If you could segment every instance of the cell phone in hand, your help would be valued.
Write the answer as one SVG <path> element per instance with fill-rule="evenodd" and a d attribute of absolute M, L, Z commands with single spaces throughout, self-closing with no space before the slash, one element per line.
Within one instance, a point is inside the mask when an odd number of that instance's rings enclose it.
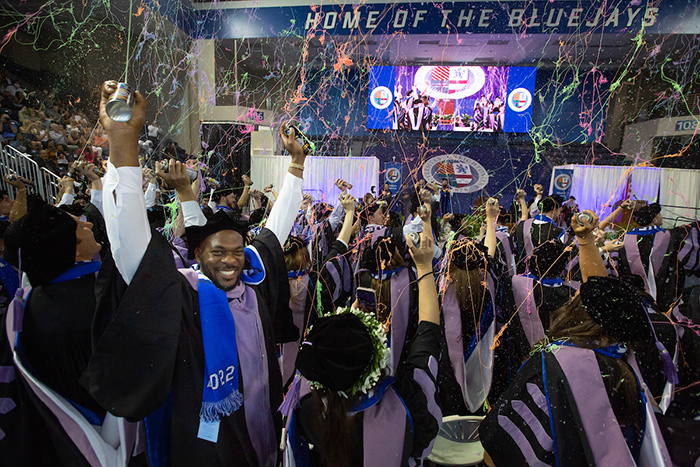
<path fill-rule="evenodd" d="M 370 313 L 376 316 L 376 293 L 374 289 L 362 287 L 358 287 L 356 290 L 356 294 L 358 302 L 360 309 L 366 313 Z"/>

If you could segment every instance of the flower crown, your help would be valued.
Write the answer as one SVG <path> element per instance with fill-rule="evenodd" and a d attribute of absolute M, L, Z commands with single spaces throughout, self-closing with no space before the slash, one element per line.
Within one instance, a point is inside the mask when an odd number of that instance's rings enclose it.
<path fill-rule="evenodd" d="M 372 359 L 365 369 L 363 373 L 351 387 L 346 391 L 338 391 L 339 394 L 346 398 L 357 395 L 361 393 L 365 394 L 378 383 L 383 371 L 388 365 L 390 355 L 390 351 L 387 345 L 386 333 L 382 324 L 372 315 L 353 307 L 346 308 L 338 307 L 334 315 L 339 315 L 345 313 L 351 313 L 361 320 L 368 330 L 373 346 L 373 354 Z M 317 390 L 322 390 L 326 389 L 321 383 L 314 381 L 309 381 L 310 387 Z M 311 326 L 307 332 L 311 332 Z"/>

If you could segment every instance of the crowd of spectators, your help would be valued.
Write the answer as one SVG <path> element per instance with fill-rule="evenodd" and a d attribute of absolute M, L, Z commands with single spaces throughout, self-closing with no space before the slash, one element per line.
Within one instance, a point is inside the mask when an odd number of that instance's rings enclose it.
<path fill-rule="evenodd" d="M 109 154 L 109 143 L 100 125 L 86 115 L 85 111 L 67 100 L 57 98 L 54 92 L 39 88 L 34 88 L 5 70 L 1 82 L 0 110 L 3 126 L 2 143 L 30 156 L 40 167 L 45 168 L 58 176 L 66 175 L 70 163 L 79 159 L 92 162 L 95 157 Z"/>

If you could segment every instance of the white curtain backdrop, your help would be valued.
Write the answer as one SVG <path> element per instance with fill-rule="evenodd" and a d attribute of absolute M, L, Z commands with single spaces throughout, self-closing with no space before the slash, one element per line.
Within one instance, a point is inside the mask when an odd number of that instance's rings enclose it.
<path fill-rule="evenodd" d="M 652 167 L 635 167 L 630 176 L 630 190 L 629 197 L 633 199 L 646 200 L 650 203 L 658 202 L 658 197 L 662 171 L 664 169 Z"/>
<path fill-rule="evenodd" d="M 664 227 L 669 228 L 697 218 L 700 212 L 700 170 L 642 167 L 590 166 L 569 165 L 560 167 L 574 169 L 571 193 L 575 197 L 581 209 L 590 209 L 597 213 L 601 219 L 611 213 L 612 207 L 604 207 L 605 203 L 611 205 L 623 198 L 629 178 L 629 196 L 641 200 L 646 200 L 650 203 L 659 202 L 662 206 L 662 214 L 664 218 Z M 554 178 L 552 174 L 550 189 L 551 193 Z"/>
<path fill-rule="evenodd" d="M 308 156 L 305 161 L 304 180 L 304 192 L 310 194 L 316 201 L 323 201 L 335 206 L 338 202 L 339 190 L 334 186 L 335 179 L 342 178 L 354 186 L 349 192 L 358 199 L 371 190 L 372 185 L 376 187 L 377 191 L 381 191 L 381 187 L 378 187 L 379 177 L 379 160 L 375 157 L 324 157 Z M 271 183 L 275 185 L 275 191 L 279 192 L 291 161 L 291 156 L 260 156 L 252 155 L 251 160 L 251 178 L 254 183 L 253 188 L 260 190 Z"/>
<path fill-rule="evenodd" d="M 700 170 L 676 169 L 662 169 L 660 195 L 660 202 L 662 205 L 662 213 L 665 227 L 673 227 L 676 223 L 676 218 L 681 217 L 692 219 L 696 219 L 700 212 L 697 208 L 700 207 Z M 688 221 L 679 220 L 677 224 L 680 225 Z"/>
<path fill-rule="evenodd" d="M 574 168 L 571 192 L 581 210 L 590 210 L 596 213 L 600 219 L 606 218 L 613 210 L 613 204 L 624 198 L 627 187 L 627 178 L 630 167 L 596 166 L 590 166 L 574 165 L 576 166 L 564 166 Z"/>

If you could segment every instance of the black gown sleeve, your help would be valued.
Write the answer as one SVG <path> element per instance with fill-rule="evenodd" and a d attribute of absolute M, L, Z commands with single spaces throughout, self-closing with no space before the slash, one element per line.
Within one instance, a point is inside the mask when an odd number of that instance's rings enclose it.
<path fill-rule="evenodd" d="M 97 279 L 96 287 L 97 303 L 95 320 L 93 324 L 93 355 L 81 379 L 81 383 L 101 405 L 115 415 L 125 417 L 132 420 L 141 419 L 162 405 L 166 400 L 170 391 L 175 364 L 183 309 L 183 297 L 189 284 L 176 269 L 169 245 L 159 233 L 153 232 L 152 238 L 130 285 L 126 285 L 111 257 L 104 262 Z"/>
<path fill-rule="evenodd" d="M 299 329 L 294 325 L 291 311 L 289 307 L 290 294 L 286 268 L 282 248 L 273 232 L 267 229 L 263 229 L 258 236 L 253 239 L 251 244 L 259 253 L 266 271 L 266 278 L 258 287 L 259 291 L 265 298 L 270 309 L 274 339 L 277 344 L 296 341 L 299 337 Z"/>
<path fill-rule="evenodd" d="M 442 416 L 436 391 L 437 385 L 436 378 L 429 366 L 432 357 L 437 362 L 440 357 L 440 348 L 439 344 L 440 326 L 436 324 L 423 321 L 418 326 L 418 330 L 410 346 L 410 350 L 401 370 L 397 375 L 394 387 L 403 400 L 411 416 L 413 423 L 413 446 L 411 450 L 411 457 L 419 458 L 439 432 L 438 421 Z M 428 377 L 428 381 L 421 382 L 417 381 L 416 376 L 419 371 L 423 371 Z"/>
<path fill-rule="evenodd" d="M 318 275 L 320 286 L 314 293 L 315 298 L 319 293 L 322 313 L 325 314 L 333 312 L 336 308 L 345 306 L 352 293 L 352 270 L 350 266 L 348 248 L 343 242 L 336 240 L 330 250 L 323 263 Z M 318 298 L 316 298 L 316 303 L 313 304 L 313 310 L 318 308 Z M 351 277 L 344 277 L 348 275 Z"/>

